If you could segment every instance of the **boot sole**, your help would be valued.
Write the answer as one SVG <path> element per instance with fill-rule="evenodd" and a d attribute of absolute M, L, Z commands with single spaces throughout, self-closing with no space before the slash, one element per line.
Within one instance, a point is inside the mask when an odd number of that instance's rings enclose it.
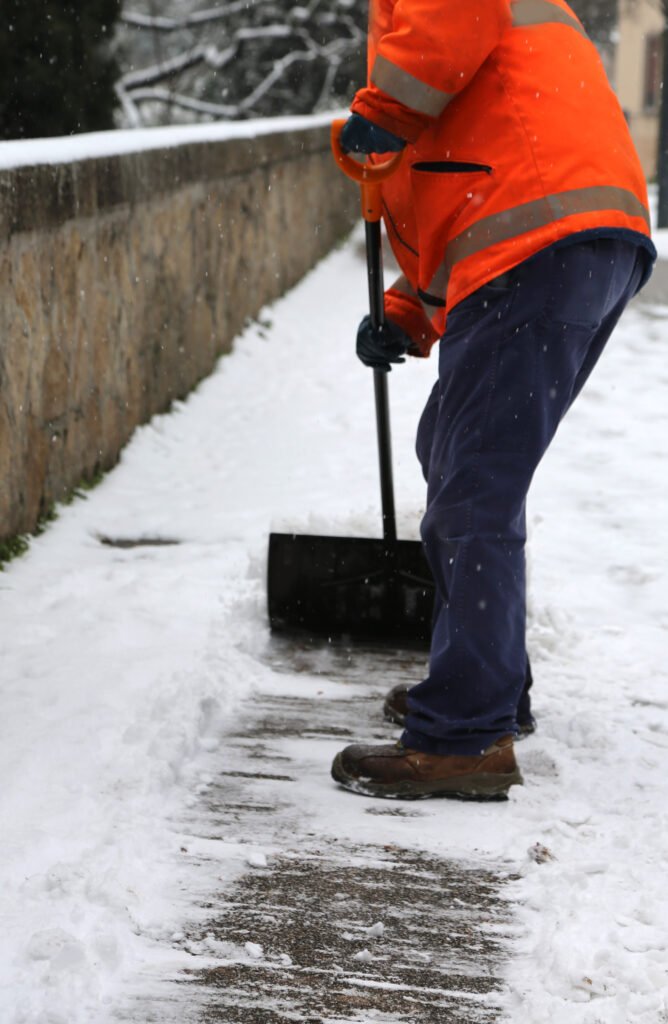
<path fill-rule="evenodd" d="M 438 797 L 482 801 L 507 800 L 510 786 L 523 784 L 523 780 L 519 768 L 510 773 L 480 773 L 459 776 L 449 779 L 418 782 L 410 779 L 392 783 L 378 783 L 368 779 L 354 777 L 348 774 L 343 767 L 342 756 L 339 752 L 334 759 L 331 772 L 333 779 L 349 791 L 361 795 L 391 799 L 422 799 Z"/>

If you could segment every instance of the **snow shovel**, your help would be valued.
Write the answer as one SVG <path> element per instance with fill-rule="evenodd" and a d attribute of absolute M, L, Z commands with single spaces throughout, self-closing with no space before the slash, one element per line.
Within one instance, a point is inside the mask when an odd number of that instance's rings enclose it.
<path fill-rule="evenodd" d="M 271 533 L 269 543 L 268 576 L 268 610 L 272 630 L 300 632 L 316 636 L 388 642 L 395 646 L 425 646 L 429 644 L 434 598 L 434 585 L 420 541 L 397 540 L 393 484 L 387 372 L 373 370 L 382 509 L 382 539 L 352 538 Z M 398 153 L 382 164 L 359 164 L 342 150 L 338 139 L 344 119 L 332 123 L 332 147 L 336 161 L 347 176 L 361 184 L 362 212 L 365 222 L 370 311 L 372 323 L 377 326 L 384 322 L 384 293 L 380 225 L 382 203 L 380 185 L 396 168 L 404 153 Z"/>

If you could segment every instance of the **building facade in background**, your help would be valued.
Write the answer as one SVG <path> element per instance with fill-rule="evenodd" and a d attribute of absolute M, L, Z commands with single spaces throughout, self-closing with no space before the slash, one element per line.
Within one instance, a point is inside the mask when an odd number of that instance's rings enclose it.
<path fill-rule="evenodd" d="M 655 178 L 657 169 L 658 139 L 662 76 L 662 48 L 664 20 L 661 0 L 619 0 L 619 17 L 617 43 L 613 75 L 616 91 L 629 123 L 631 132 L 646 175 L 650 181 Z"/>

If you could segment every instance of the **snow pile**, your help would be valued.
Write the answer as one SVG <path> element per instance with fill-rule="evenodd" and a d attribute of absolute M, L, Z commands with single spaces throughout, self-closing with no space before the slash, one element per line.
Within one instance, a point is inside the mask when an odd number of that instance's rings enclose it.
<path fill-rule="evenodd" d="M 3 669 L 0 815 L 4 842 L 0 902 L 0 1016 L 10 1024 L 107 1024 L 130 985 L 141 988 L 143 975 L 172 974 L 188 962 L 177 942 L 211 864 L 211 886 L 242 871 L 263 871 L 277 850 L 242 847 L 231 835 L 205 841 L 182 833 L 178 823 L 212 782 L 212 763 L 241 698 L 273 685 L 274 674 L 260 655 L 267 642 L 264 583 L 266 540 L 271 528 L 380 535 L 371 378 L 353 357 L 354 330 L 365 305 L 366 282 L 355 239 L 253 325 L 190 399 L 138 431 L 116 470 L 85 500 L 60 510 L 60 519 L 0 579 Z M 517 748 L 525 782 L 505 805 L 479 805 L 436 800 L 411 806 L 411 815 L 383 817 L 365 812 L 374 803 L 334 788 L 329 776 L 329 748 L 316 738 L 299 741 L 313 762 L 299 789 L 300 812 L 313 833 L 361 842 L 402 844 L 506 869 L 520 927 L 516 956 L 508 968 L 507 1014 L 512 1024 L 656 1024 L 667 1019 L 668 900 L 665 896 L 668 753 L 666 532 L 665 361 L 668 309 L 634 309 L 626 317 L 592 382 L 568 418 L 536 479 L 530 510 L 532 592 L 529 641 L 535 669 L 538 733 Z M 396 486 L 402 536 L 415 536 L 425 491 L 412 449 L 415 425 L 437 369 L 434 360 L 412 362 L 391 373 Z M 111 546 L 108 540 L 174 540 L 174 545 Z M 381 932 L 381 922 L 367 924 L 361 956 Z M 251 941 L 242 954 L 251 962 L 264 952 Z"/>
<path fill-rule="evenodd" d="M 0 578 L 3 630 L 3 670 L 0 816 L 3 822 L 3 864 L 0 891 L 1 936 L 0 1001 L 2 1021 L 93 1021 L 123 973 L 143 964 L 151 947 L 160 960 L 165 958 L 159 947 L 176 928 L 193 894 L 179 891 L 181 864 L 192 851 L 172 820 L 207 784 L 197 766 L 197 756 L 215 749 L 238 695 L 253 687 L 253 671 L 243 656 L 230 652 L 216 658 L 219 630 L 243 635 L 245 625 L 226 613 L 217 586 L 229 563 L 202 550 L 166 558 L 163 548 L 146 559 L 102 547 L 78 517 L 89 510 L 84 502 L 65 513 L 50 535 L 37 542 L 28 558 Z M 242 867 L 243 850 L 233 860 Z"/>

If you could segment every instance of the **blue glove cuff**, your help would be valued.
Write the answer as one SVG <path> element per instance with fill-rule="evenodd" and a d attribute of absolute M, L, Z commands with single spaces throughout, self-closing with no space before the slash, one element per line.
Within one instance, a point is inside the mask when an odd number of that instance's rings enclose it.
<path fill-rule="evenodd" d="M 361 115 L 353 113 L 346 122 L 341 131 L 340 142 L 342 148 L 345 152 L 370 153 L 400 152 L 406 145 L 406 141 L 370 121 Z"/>

